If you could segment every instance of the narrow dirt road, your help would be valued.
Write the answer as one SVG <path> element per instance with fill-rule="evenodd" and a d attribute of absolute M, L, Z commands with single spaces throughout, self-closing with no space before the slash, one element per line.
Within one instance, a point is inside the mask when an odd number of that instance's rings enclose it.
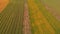
<path fill-rule="evenodd" d="M 24 4 L 24 16 L 23 27 L 23 34 L 31 34 L 31 29 L 29 17 L 28 5 L 26 1 Z"/>

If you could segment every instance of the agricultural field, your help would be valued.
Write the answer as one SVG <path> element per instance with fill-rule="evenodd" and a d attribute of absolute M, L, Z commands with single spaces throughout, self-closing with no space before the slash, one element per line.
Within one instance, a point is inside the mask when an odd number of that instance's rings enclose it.
<path fill-rule="evenodd" d="M 23 22 L 23 8 L 24 6 L 23 5 L 24 5 L 24 1 L 23 0 L 9 0 L 9 2 L 6 0 L 6 3 L 5 0 L 2 1 L 3 3 L 2 3 L 3 5 L 2 6 L 5 6 L 4 10 L 0 13 L 0 34 L 22 34 L 22 27 L 24 27 L 22 26 L 22 22 Z M 6 4 L 3 4 L 5 2 Z M 1 1 L 1 0 L 0 0 Z M 3 1 L 4 1 L 4 2 Z M 1 6 L 0 7 L 1 7 Z"/>
<path fill-rule="evenodd" d="M 47 6 L 49 2 L 47 2 L 47 4 L 43 3 L 43 1 L 45 2 L 45 0 L 29 0 L 27 2 L 28 3 L 28 7 L 29 7 L 29 15 L 30 15 L 31 30 L 32 34 L 60 34 L 60 20 L 59 19 L 57 19 L 58 17 L 56 18 L 56 16 L 54 16 L 54 14 L 52 14 L 52 12 L 49 12 L 53 10 L 48 10 L 53 8 L 49 8 L 51 6 L 51 2 L 48 8 Z M 58 14 L 58 12 L 57 11 L 55 11 Z M 56 7 L 55 8 L 56 8 Z M 56 14 L 55 14 L 56 15 Z M 60 15 L 60 14 L 59 14 Z"/>
<path fill-rule="evenodd" d="M 0 0 L 0 34 L 60 34 L 60 9 L 59 0 L 54 0 L 56 1 L 52 0 L 47 1 L 49 0 Z"/>

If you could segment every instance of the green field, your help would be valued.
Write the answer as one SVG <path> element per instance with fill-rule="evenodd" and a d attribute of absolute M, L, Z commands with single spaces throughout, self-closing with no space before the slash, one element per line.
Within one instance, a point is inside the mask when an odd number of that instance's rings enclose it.
<path fill-rule="evenodd" d="M 22 0 L 10 0 L 10 2 L 7 6 L 2 12 L 0 15 L 1 16 L 0 19 L 1 20 L 0 25 L 0 34 L 22 34 L 22 28 L 23 16 L 23 9 L 24 1 Z"/>

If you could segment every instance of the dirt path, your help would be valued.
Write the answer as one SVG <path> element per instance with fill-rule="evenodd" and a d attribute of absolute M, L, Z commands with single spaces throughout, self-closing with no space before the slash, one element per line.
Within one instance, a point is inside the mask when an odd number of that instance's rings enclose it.
<path fill-rule="evenodd" d="M 31 34 L 31 28 L 29 19 L 29 15 L 28 6 L 26 2 L 24 5 L 24 18 L 23 27 L 24 25 L 23 30 L 23 34 Z"/>

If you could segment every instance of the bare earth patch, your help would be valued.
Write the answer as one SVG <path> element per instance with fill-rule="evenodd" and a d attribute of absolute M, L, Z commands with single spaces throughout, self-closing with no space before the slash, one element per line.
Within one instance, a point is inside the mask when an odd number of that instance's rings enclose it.
<path fill-rule="evenodd" d="M 2 12 L 5 7 L 6 7 L 9 2 L 9 0 L 0 0 L 0 14 Z"/>
<path fill-rule="evenodd" d="M 31 34 L 31 33 L 30 29 L 31 30 L 30 26 L 29 15 L 27 3 L 25 3 L 24 6 L 24 18 L 23 27 L 24 25 L 23 30 L 23 34 Z"/>

